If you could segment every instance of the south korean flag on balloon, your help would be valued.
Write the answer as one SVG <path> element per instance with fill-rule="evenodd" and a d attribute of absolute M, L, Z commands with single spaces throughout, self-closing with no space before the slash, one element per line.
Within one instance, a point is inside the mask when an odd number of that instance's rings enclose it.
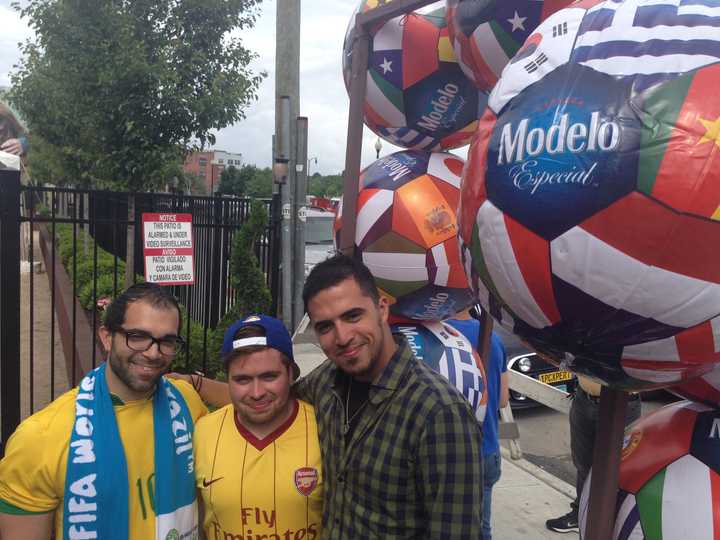
<path fill-rule="evenodd" d="M 518 94 L 564 64 L 579 64 L 620 79 L 633 79 L 634 91 L 638 92 L 683 73 L 717 62 L 720 58 L 720 50 L 717 46 L 717 35 L 720 16 L 720 5 L 712 0 L 581 0 L 549 16 L 528 38 L 504 70 L 488 101 L 489 108 L 497 114 Z M 573 84 L 569 78 L 565 84 Z"/>
<path fill-rule="evenodd" d="M 488 100 L 488 107 L 497 114 L 513 98 L 529 86 L 539 81 L 558 67 L 568 63 L 576 36 L 587 9 L 570 7 L 562 10 L 552 15 L 541 24 L 527 39 L 521 48 L 505 67 L 501 78 L 492 91 Z"/>

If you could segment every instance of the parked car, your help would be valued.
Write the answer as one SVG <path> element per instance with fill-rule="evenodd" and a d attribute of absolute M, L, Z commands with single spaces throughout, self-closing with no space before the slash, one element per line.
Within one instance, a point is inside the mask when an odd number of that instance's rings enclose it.
<path fill-rule="evenodd" d="M 333 238 L 333 230 L 334 214 L 332 210 L 326 210 L 315 208 L 309 208 L 306 213 L 305 233 L 306 237 L 305 250 L 305 278 L 315 265 L 326 259 L 334 253 Z"/>
<path fill-rule="evenodd" d="M 522 343 L 518 337 L 508 331 L 499 324 L 495 324 L 493 329 L 502 340 L 506 350 L 508 369 L 516 371 L 564 391 L 572 393 L 578 380 L 571 372 L 560 369 L 545 361 L 538 355 Z M 535 407 L 540 406 L 541 404 L 510 388 L 510 404 L 513 410 Z"/>

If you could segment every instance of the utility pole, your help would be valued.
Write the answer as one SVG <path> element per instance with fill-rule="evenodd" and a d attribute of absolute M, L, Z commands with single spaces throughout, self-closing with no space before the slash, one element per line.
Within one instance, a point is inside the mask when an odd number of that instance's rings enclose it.
<path fill-rule="evenodd" d="M 295 193 L 295 204 L 293 210 L 295 222 L 294 233 L 293 260 L 293 323 L 295 328 L 300 322 L 304 313 L 304 308 L 302 300 L 302 293 L 305 277 L 305 246 L 306 236 L 305 232 L 306 214 L 307 176 L 308 170 L 305 164 L 309 163 L 307 157 L 308 118 L 304 117 L 298 117 L 296 122 L 297 144 L 297 159 Z"/>
<path fill-rule="evenodd" d="M 297 155 L 295 121 L 299 111 L 299 70 L 300 48 L 300 22 L 301 0 L 278 0 L 276 15 L 276 46 L 275 87 L 276 105 L 275 124 L 276 144 L 278 144 L 286 133 L 288 146 L 284 148 L 277 148 L 274 166 L 278 164 L 278 149 L 287 153 L 287 181 L 280 185 L 280 196 L 283 213 L 283 222 L 281 228 L 281 241 L 282 245 L 281 256 L 281 306 L 283 322 L 291 333 L 294 329 L 292 309 L 292 271 L 293 267 L 292 258 L 293 232 L 295 215 L 294 208 L 294 188 L 296 180 L 296 171 Z M 288 105 L 287 113 L 290 123 L 283 126 L 283 117 L 279 105 L 284 102 Z M 279 100 L 286 96 L 287 100 Z"/>

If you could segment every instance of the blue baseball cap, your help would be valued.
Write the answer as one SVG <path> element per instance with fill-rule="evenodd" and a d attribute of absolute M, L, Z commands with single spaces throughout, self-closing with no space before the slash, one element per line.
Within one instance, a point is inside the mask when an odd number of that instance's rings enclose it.
<path fill-rule="evenodd" d="M 221 353 L 226 361 L 234 353 L 247 347 L 256 346 L 264 346 L 278 350 L 288 358 L 292 367 L 293 379 L 297 379 L 300 374 L 300 370 L 294 359 L 291 337 L 281 320 L 269 316 L 260 314 L 253 314 L 236 321 L 225 331 Z M 258 336 L 235 339 L 236 334 L 244 328 L 253 326 L 263 328 L 266 336 Z"/>

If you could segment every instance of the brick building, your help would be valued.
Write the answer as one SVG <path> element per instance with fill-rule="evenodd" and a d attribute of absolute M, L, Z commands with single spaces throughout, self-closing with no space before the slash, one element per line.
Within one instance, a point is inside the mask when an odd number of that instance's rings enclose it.
<path fill-rule="evenodd" d="M 211 193 L 217 190 L 220 180 L 221 173 L 226 167 L 233 166 L 239 169 L 242 165 L 242 154 L 226 152 L 221 150 L 210 150 L 206 151 L 196 151 L 191 153 L 187 156 L 183 167 L 184 171 L 200 178 L 205 186 L 207 193 Z"/>

